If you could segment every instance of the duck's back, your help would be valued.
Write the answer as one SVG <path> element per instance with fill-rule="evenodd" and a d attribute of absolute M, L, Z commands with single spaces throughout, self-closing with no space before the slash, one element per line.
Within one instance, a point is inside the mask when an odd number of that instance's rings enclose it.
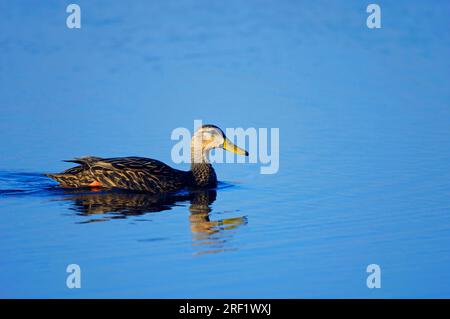
<path fill-rule="evenodd" d="M 175 191 L 188 185 L 191 173 L 175 169 L 158 160 L 140 157 L 101 158 L 95 157 L 84 157 L 69 161 L 81 164 L 77 166 L 69 169 L 60 174 L 48 174 L 48 176 L 61 183 L 61 187 L 87 187 L 92 186 L 108 188 L 114 188 L 149 192 L 155 193 Z"/>

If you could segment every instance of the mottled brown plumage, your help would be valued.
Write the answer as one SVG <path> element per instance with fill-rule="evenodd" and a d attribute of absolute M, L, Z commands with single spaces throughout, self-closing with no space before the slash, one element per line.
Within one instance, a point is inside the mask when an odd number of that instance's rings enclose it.
<path fill-rule="evenodd" d="M 72 160 L 80 165 L 69 169 L 60 174 L 49 174 L 47 175 L 60 183 L 62 187 L 78 188 L 83 187 L 90 187 L 93 182 L 98 182 L 103 188 L 114 188 L 148 192 L 155 193 L 174 191 L 186 186 L 193 186 L 191 173 L 174 169 L 167 165 L 159 161 L 151 159 L 139 157 L 107 158 L 85 157 Z"/>
<path fill-rule="evenodd" d="M 137 191 L 143 191 L 155 194 L 159 193 L 176 191 L 185 187 L 198 187 L 202 188 L 213 187 L 217 186 L 217 179 L 214 169 L 208 161 L 208 153 L 212 148 L 221 147 L 243 155 L 247 155 L 246 151 L 240 149 L 229 141 L 218 127 L 211 125 L 204 125 L 195 133 L 191 143 L 191 171 L 183 171 L 175 169 L 157 160 L 139 157 L 104 158 L 94 157 L 83 157 L 67 161 L 76 163 L 80 165 L 68 169 L 59 174 L 45 174 L 59 183 L 61 187 L 70 188 L 92 187 L 113 188 Z"/>

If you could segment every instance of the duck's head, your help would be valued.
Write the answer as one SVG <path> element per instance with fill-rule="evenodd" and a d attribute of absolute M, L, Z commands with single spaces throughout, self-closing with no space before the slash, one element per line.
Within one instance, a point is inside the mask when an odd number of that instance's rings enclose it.
<path fill-rule="evenodd" d="M 191 147 L 193 148 L 192 153 L 195 154 L 201 154 L 201 158 L 193 159 L 196 161 L 200 160 L 204 161 L 209 151 L 215 148 L 222 148 L 235 154 L 248 156 L 248 152 L 246 150 L 242 149 L 237 146 L 227 138 L 222 130 L 218 127 L 214 125 L 202 125 L 194 134 L 192 141 Z"/>

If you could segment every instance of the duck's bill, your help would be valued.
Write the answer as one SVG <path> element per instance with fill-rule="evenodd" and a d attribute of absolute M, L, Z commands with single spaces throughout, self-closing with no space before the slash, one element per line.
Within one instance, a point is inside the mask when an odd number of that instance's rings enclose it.
<path fill-rule="evenodd" d="M 229 140 L 227 138 L 223 145 L 223 149 L 224 149 L 233 153 L 240 155 L 248 156 L 249 155 L 247 151 L 238 147 L 238 146 L 235 145 Z"/>

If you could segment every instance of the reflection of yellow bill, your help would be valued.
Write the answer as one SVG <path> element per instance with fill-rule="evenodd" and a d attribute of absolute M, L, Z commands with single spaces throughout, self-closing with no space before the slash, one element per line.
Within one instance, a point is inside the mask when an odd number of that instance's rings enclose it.
<path fill-rule="evenodd" d="M 234 144 L 228 139 L 226 139 L 223 145 L 223 149 L 239 155 L 243 155 L 248 156 L 248 152 L 245 150 L 240 148 Z"/>

